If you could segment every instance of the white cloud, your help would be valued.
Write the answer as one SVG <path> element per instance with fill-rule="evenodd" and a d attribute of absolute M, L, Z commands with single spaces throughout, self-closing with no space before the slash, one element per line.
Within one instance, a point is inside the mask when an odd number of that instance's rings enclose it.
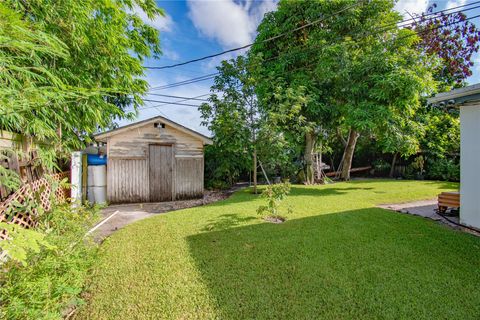
<path fill-rule="evenodd" d="M 163 56 L 169 59 L 174 61 L 178 61 L 180 58 L 179 54 L 178 53 L 174 51 L 169 49 L 164 48 L 162 49 L 163 55 Z"/>
<path fill-rule="evenodd" d="M 449 0 L 446 5 L 445 9 L 451 9 L 455 7 L 465 5 L 467 2 L 467 0 Z"/>
<path fill-rule="evenodd" d="M 153 19 L 150 19 L 146 13 L 144 12 L 142 8 L 137 5 L 134 5 L 133 8 L 132 12 L 136 14 L 147 24 L 161 31 L 171 31 L 173 25 L 173 21 L 171 17 L 170 16 L 166 14 L 165 16 L 158 16 Z"/>
<path fill-rule="evenodd" d="M 396 3 L 395 8 L 395 10 L 404 16 L 409 17 L 409 14 L 419 14 L 425 11 L 428 7 L 429 0 L 400 0 Z"/>
<path fill-rule="evenodd" d="M 243 3 L 239 3 L 232 0 L 209 1 L 193 0 L 188 0 L 189 16 L 195 26 L 203 35 L 216 40 L 225 48 L 244 45 L 253 41 L 257 27 L 266 12 L 274 10 L 276 6 L 276 0 L 267 0 L 259 3 L 251 0 L 244 1 Z"/>

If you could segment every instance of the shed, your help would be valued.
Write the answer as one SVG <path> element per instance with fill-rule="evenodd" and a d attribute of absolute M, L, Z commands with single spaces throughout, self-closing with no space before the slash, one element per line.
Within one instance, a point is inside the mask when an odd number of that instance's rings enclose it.
<path fill-rule="evenodd" d="M 203 197 L 204 185 L 204 145 L 213 144 L 211 139 L 199 133 L 161 116 L 152 118 L 95 135 L 96 141 L 107 143 L 107 200 L 111 203 L 156 202 Z"/>
<path fill-rule="evenodd" d="M 460 112 L 460 140 L 461 138 L 460 150 L 460 222 L 466 225 L 480 228 L 480 133 L 480 84 L 476 84 L 447 92 L 438 94 L 434 97 L 428 99 L 429 104 L 440 107 L 453 108 L 459 108 Z"/>

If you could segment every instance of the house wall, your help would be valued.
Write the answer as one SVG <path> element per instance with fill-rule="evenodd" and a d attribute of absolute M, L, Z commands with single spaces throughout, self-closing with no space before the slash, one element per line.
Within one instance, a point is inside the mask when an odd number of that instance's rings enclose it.
<path fill-rule="evenodd" d="M 107 137 L 107 153 L 108 157 L 107 180 L 107 200 L 112 203 L 129 202 L 150 202 L 149 173 L 149 144 L 172 144 L 174 152 L 173 189 L 173 199 L 188 199 L 202 196 L 204 187 L 203 180 L 204 173 L 203 150 L 203 141 L 189 134 L 183 132 L 168 125 L 164 129 L 155 128 L 152 123 Z"/>
<path fill-rule="evenodd" d="M 475 227 L 480 229 L 480 105 L 460 106 L 461 142 L 461 157 L 460 168 L 461 172 L 460 197 L 461 206 L 460 215 L 460 219 L 461 223 Z"/>

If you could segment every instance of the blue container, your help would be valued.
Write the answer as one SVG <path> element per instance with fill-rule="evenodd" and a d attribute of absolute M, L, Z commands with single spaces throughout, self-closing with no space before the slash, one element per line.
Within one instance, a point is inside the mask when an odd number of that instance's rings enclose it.
<path fill-rule="evenodd" d="M 87 164 L 90 165 L 106 165 L 107 163 L 107 157 L 106 155 L 102 155 L 88 154 L 87 157 Z"/>

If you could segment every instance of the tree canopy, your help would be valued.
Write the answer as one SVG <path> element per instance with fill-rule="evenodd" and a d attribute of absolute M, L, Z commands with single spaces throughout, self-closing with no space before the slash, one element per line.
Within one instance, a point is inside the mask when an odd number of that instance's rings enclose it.
<path fill-rule="evenodd" d="M 149 84 L 141 77 L 145 74 L 142 62 L 145 57 L 160 55 L 159 31 L 146 24 L 135 11 L 141 8 L 151 19 L 164 13 L 153 0 L 143 1 L 78 1 L 74 0 L 56 1 L 39 0 L 27 1 L 6 0 L 1 5 L 2 22 L 1 34 L 3 39 L 0 57 L 5 72 L 0 76 L 2 95 L 0 107 L 0 121 L 2 129 L 24 134 L 52 145 L 58 150 L 78 149 L 92 133 L 112 125 L 115 119 L 134 116 L 136 107 L 142 104 L 141 96 L 146 92 Z"/>
<path fill-rule="evenodd" d="M 344 152 L 342 178 L 348 179 L 357 138 L 360 133 L 394 131 L 406 129 L 412 121 L 416 110 L 420 105 L 420 97 L 431 92 L 435 85 L 429 68 L 433 63 L 417 49 L 416 45 L 420 40 L 414 31 L 396 26 L 402 17 L 393 10 L 394 2 L 389 0 L 382 0 L 363 2 L 351 7 L 357 2 L 348 0 L 334 1 L 317 0 L 305 2 L 281 1 L 277 10 L 266 15 L 259 28 L 259 34 L 252 52 L 263 55 L 265 62 L 260 69 L 263 76 L 260 78 L 259 95 L 264 98 L 266 92 L 274 92 L 276 87 L 283 83 L 285 89 L 303 87 L 308 100 L 302 107 L 300 114 L 313 126 L 339 126 L 348 132 L 347 145 Z M 319 16 L 324 17 L 319 26 L 303 29 L 297 33 L 288 31 L 316 20 Z M 287 33 L 284 37 L 271 41 L 263 42 L 268 38 L 279 33 Z M 312 152 L 306 149 L 306 153 Z"/>

